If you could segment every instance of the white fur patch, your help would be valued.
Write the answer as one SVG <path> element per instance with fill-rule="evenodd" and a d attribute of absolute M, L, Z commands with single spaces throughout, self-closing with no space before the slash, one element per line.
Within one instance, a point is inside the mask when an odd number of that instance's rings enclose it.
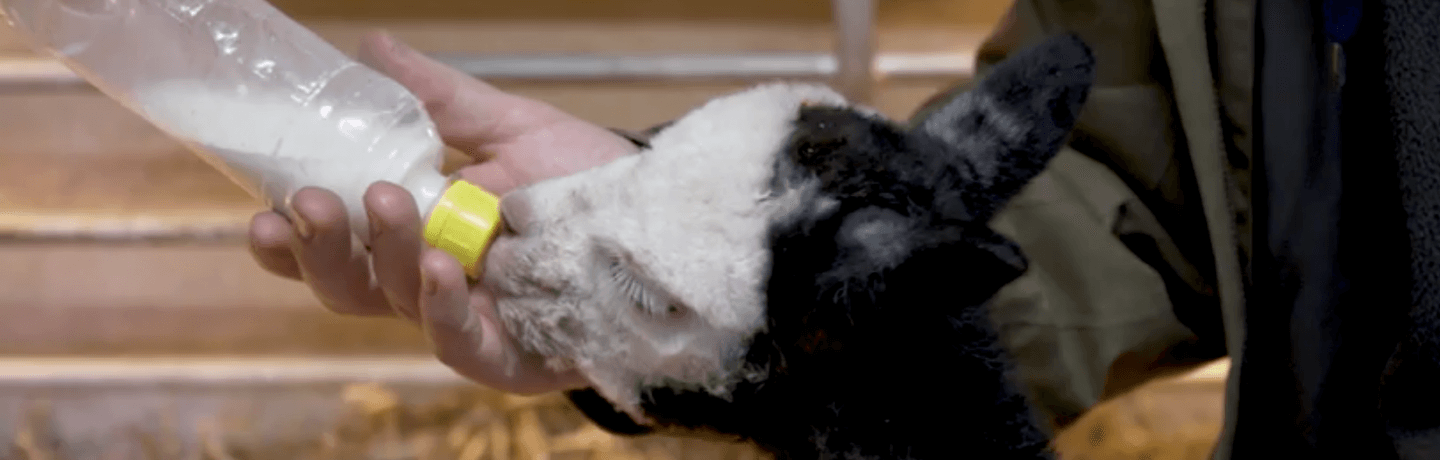
<path fill-rule="evenodd" d="M 846 106 L 840 94 L 821 86 L 770 84 L 712 100 L 653 137 L 650 150 L 581 173 L 539 183 L 512 193 L 531 208 L 524 234 L 499 238 L 486 261 L 486 281 L 500 296 L 498 311 L 508 328 L 525 346 L 552 359 L 556 366 L 572 366 L 584 372 L 600 393 L 634 415 L 639 401 L 638 387 L 645 383 L 701 388 L 723 397 L 738 379 L 763 377 L 763 370 L 743 369 L 746 340 L 765 326 L 765 284 L 770 263 L 768 232 L 773 224 L 801 212 L 825 212 L 813 202 L 818 184 L 796 184 L 778 196 L 771 196 L 775 167 L 792 133 L 792 125 L 803 105 Z"/>
<path fill-rule="evenodd" d="M 891 268 L 898 266 L 909 257 L 912 246 L 909 236 L 912 232 L 911 223 L 907 218 L 893 211 L 879 208 L 869 208 L 857 211 L 846 217 L 839 234 L 841 243 L 856 249 L 872 262 L 867 265 Z"/>

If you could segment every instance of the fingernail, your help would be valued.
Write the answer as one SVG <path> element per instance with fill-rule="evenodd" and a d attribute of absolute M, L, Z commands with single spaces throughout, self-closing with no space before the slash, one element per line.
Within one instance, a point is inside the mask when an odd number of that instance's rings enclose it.
<path fill-rule="evenodd" d="M 301 240 L 306 241 L 310 240 L 313 235 L 313 226 L 306 216 L 298 211 L 294 211 L 294 226 L 298 235 Z"/>
<path fill-rule="evenodd" d="M 423 294 L 427 297 L 433 297 L 438 291 L 438 282 L 431 277 L 428 273 L 422 270 L 421 274 Z"/>
<path fill-rule="evenodd" d="M 448 300 L 438 298 L 438 282 L 422 272 L 424 294 L 429 301 L 429 306 L 423 314 L 427 323 L 456 332 L 472 330 L 474 318 L 468 302 L 460 298 Z"/>
<path fill-rule="evenodd" d="M 381 226 L 377 217 L 373 212 L 368 209 L 366 210 L 367 220 L 368 218 L 367 225 L 372 242 L 377 240 L 381 233 Z"/>

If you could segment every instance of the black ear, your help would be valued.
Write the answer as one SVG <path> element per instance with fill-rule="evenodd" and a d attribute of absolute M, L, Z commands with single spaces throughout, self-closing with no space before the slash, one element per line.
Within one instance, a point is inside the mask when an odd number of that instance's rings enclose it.
<path fill-rule="evenodd" d="M 998 65 L 973 89 L 959 95 L 915 124 L 911 134 L 936 141 L 960 163 L 954 166 L 958 176 L 944 179 L 959 190 L 961 203 L 949 203 L 968 220 L 985 221 L 1040 172 L 1057 152 L 1073 127 L 1093 82 L 1095 61 L 1090 48 L 1075 34 L 1055 36 L 1012 55 Z"/>
<path fill-rule="evenodd" d="M 1029 263 L 1020 248 L 1016 243 L 986 227 L 973 227 L 967 230 L 966 240 L 969 246 L 974 248 L 977 257 L 967 258 L 965 263 L 976 272 L 968 277 L 975 292 L 989 292 L 991 295 L 1023 274 L 1028 268 Z M 989 299 L 989 295 L 982 299 L 967 299 L 977 303 Z"/>

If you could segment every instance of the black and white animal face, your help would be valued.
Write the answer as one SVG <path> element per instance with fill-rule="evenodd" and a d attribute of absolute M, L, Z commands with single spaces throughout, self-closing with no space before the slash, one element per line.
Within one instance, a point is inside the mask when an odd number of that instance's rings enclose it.
<path fill-rule="evenodd" d="M 633 415 L 642 415 L 643 394 L 659 387 L 728 399 L 737 386 L 770 380 L 774 363 L 756 360 L 753 341 L 784 331 L 783 343 L 824 341 L 811 326 L 822 317 L 846 317 L 853 328 L 871 313 L 858 305 L 884 303 L 886 286 L 904 286 L 883 277 L 941 252 L 960 258 L 944 262 L 979 274 L 955 279 L 938 291 L 961 307 L 981 303 L 1024 269 L 1025 263 L 1015 246 L 987 229 L 988 219 L 1044 167 L 1068 133 L 1089 88 L 1092 62 L 1088 49 L 1074 37 L 1060 37 L 1008 61 L 983 82 L 913 128 L 903 128 L 821 86 L 770 84 L 712 100 L 663 129 L 642 152 L 585 172 L 532 185 L 504 197 L 503 208 L 512 231 L 497 238 L 485 263 L 486 283 L 500 296 L 497 308 L 511 334 L 558 367 L 577 367 L 606 399 Z"/>
<path fill-rule="evenodd" d="M 765 285 L 770 259 L 768 240 L 771 224 L 814 206 L 815 186 L 775 194 L 771 188 L 780 151 L 792 133 L 796 114 L 806 104 L 844 107 L 842 97 L 822 87 L 771 85 L 712 101 L 657 134 L 646 151 L 576 175 L 543 182 L 508 195 L 503 202 L 507 220 L 516 233 L 498 237 L 486 261 L 487 280 L 501 298 L 498 308 L 512 333 L 544 355 L 580 368 L 610 397 L 634 405 L 640 384 L 661 379 L 722 386 L 739 372 L 748 338 L 765 325 Z"/>

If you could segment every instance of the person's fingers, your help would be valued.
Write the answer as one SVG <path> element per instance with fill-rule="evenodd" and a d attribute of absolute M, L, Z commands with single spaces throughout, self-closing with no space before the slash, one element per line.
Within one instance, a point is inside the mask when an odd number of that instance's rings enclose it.
<path fill-rule="evenodd" d="M 393 316 L 393 311 L 378 287 L 370 284 L 370 267 L 366 255 L 352 246 L 352 236 L 346 209 L 338 196 L 327 190 L 307 187 L 296 193 L 291 200 L 292 222 L 296 230 L 292 249 L 305 282 L 328 309 L 338 313 L 367 316 Z"/>
<path fill-rule="evenodd" d="M 382 182 L 374 184 L 368 188 L 364 198 L 371 227 L 371 251 L 376 279 L 391 306 L 405 317 L 417 322 L 420 320 L 418 306 L 420 287 L 419 263 L 423 242 L 421 218 L 411 194 L 397 185 Z"/>
<path fill-rule="evenodd" d="M 436 124 L 438 132 L 446 143 L 471 155 L 483 155 L 484 146 L 508 140 L 529 132 L 533 127 L 551 123 L 566 116 L 560 111 L 540 102 L 512 95 L 416 51 L 384 32 L 371 32 L 363 37 L 358 54 L 359 59 L 399 82 L 419 98 Z"/>
<path fill-rule="evenodd" d="M 472 295 L 463 270 L 457 261 L 443 252 L 426 248 L 420 261 L 422 283 L 420 301 L 422 328 L 431 343 L 437 358 L 443 363 L 467 378 L 492 385 L 492 376 L 485 372 L 486 368 L 498 366 L 488 360 L 496 354 L 493 350 L 496 340 L 492 325 L 485 324 L 471 308 Z"/>
<path fill-rule="evenodd" d="M 500 161 L 490 161 L 462 168 L 456 172 L 460 179 L 478 186 L 498 196 L 502 196 L 530 182 L 506 165 L 510 162 Z"/>
<path fill-rule="evenodd" d="M 268 211 L 259 213 L 252 217 L 249 232 L 250 251 L 260 266 L 270 273 L 295 280 L 302 280 L 302 275 L 291 248 L 293 231 L 288 221 L 278 213 Z"/>
<path fill-rule="evenodd" d="M 422 289 L 421 300 L 422 324 L 438 359 L 464 377 L 506 392 L 522 394 L 530 394 L 582 387 L 583 379 L 574 372 L 555 373 L 547 369 L 537 358 L 522 356 L 494 316 L 492 299 L 482 291 L 472 290 L 459 263 L 451 256 L 439 250 L 427 249 L 422 257 Z"/>
<path fill-rule="evenodd" d="M 611 131 L 577 118 L 545 103 L 507 93 L 416 51 L 384 32 L 371 32 L 362 39 L 359 56 L 362 61 L 400 82 L 423 102 L 443 141 L 478 160 L 493 158 L 474 170 L 470 180 L 496 193 L 504 193 L 519 186 L 543 179 L 565 175 L 607 162 L 637 150 L 631 142 Z"/>
<path fill-rule="evenodd" d="M 459 172 L 460 177 L 497 194 L 505 194 L 517 188 L 543 180 L 577 173 L 638 152 L 638 146 L 616 133 L 578 119 L 571 119 L 542 127 L 513 140 L 492 145 L 498 155 L 492 160 L 463 168 Z"/>

